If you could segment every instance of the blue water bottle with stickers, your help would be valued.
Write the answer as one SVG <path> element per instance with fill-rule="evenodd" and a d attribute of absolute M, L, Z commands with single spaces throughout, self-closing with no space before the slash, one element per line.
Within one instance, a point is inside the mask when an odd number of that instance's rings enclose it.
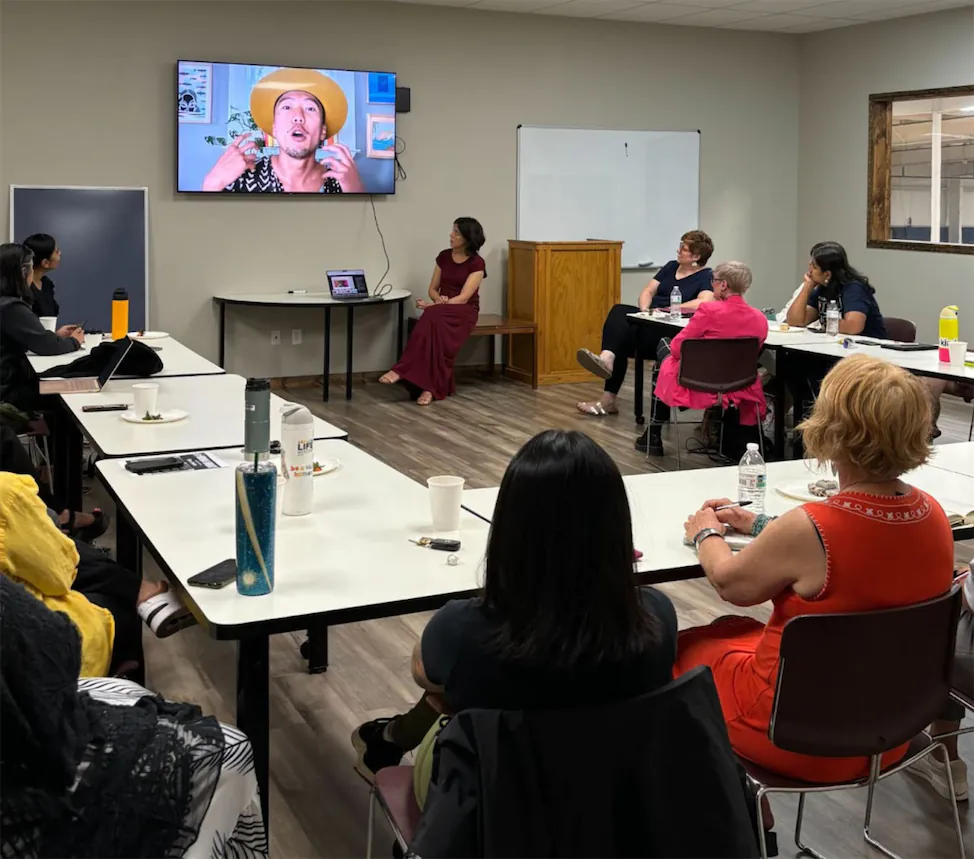
<path fill-rule="evenodd" d="M 248 379 L 245 392 L 245 461 L 235 470 L 236 546 L 237 575 L 236 582 L 238 593 L 247 596 L 260 596 L 273 592 L 278 470 L 268 457 L 270 444 L 269 431 L 270 386 L 267 379 Z"/>

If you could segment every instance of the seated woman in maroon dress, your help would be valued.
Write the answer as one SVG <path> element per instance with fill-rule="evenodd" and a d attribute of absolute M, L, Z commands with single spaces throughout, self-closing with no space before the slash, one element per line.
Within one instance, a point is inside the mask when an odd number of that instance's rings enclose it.
<path fill-rule="evenodd" d="M 438 254 L 429 290 L 430 301 L 417 299 L 417 306 L 424 311 L 408 340 L 403 355 L 397 364 L 378 380 L 384 384 L 394 384 L 401 381 L 418 393 L 417 403 L 424 406 L 455 393 L 454 360 L 460 348 L 474 330 L 479 312 L 479 287 L 486 274 L 485 262 L 478 252 L 485 242 L 482 226 L 475 218 L 461 217 L 456 220 L 450 235 L 450 247 Z"/>

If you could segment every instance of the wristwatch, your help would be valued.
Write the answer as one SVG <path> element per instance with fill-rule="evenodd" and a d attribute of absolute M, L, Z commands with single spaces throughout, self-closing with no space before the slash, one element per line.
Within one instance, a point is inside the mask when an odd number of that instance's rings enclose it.
<path fill-rule="evenodd" d="M 724 538 L 724 534 L 720 530 L 710 527 L 700 530 L 693 538 L 693 542 L 696 549 L 698 550 L 701 543 L 706 539 L 712 536 L 716 536 L 722 539 Z"/>

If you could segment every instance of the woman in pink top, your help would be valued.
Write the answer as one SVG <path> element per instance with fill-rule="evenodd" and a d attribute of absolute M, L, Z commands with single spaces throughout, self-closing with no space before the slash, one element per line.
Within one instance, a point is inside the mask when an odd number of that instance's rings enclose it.
<path fill-rule="evenodd" d="M 686 389 L 679 384 L 681 348 L 686 339 L 757 338 L 762 346 L 768 334 L 768 322 L 763 313 L 747 304 L 743 296 L 752 283 L 752 273 L 744 263 L 732 261 L 720 264 L 713 271 L 713 291 L 715 300 L 700 305 L 684 329 L 667 344 L 661 341 L 657 354 L 651 412 L 651 424 L 647 431 L 646 442 L 648 454 L 663 456 L 661 435 L 662 425 L 669 420 L 671 406 L 696 409 L 706 409 L 717 404 L 717 395 Z M 750 387 L 724 396 L 724 401 L 739 407 L 741 424 L 752 425 L 758 423 L 754 405 L 758 406 L 762 419 L 766 411 L 766 402 L 760 380 L 756 380 Z M 641 439 L 636 444 L 638 450 L 642 448 Z"/>

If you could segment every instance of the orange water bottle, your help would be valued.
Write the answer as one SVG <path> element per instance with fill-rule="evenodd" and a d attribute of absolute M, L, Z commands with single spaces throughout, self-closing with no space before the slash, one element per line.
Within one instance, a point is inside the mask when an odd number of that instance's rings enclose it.
<path fill-rule="evenodd" d="M 129 298 L 125 289 L 119 288 L 114 291 L 112 302 L 112 313 L 111 332 L 112 340 L 115 341 L 125 338 L 128 333 Z"/>

